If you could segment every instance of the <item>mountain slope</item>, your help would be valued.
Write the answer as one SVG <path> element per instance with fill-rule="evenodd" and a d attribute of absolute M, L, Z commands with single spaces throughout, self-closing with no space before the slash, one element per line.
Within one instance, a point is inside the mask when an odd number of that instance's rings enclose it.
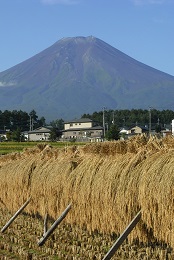
<path fill-rule="evenodd" d="M 104 106 L 110 109 L 126 109 L 139 108 L 146 109 L 150 106 L 160 109 L 174 109 L 173 99 L 174 93 L 174 77 L 152 68 L 133 59 L 99 39 L 91 36 L 89 37 L 83 37 L 63 38 L 45 50 L 25 61 L 5 71 L 0 73 L 0 89 L 1 93 L 0 98 L 1 110 L 9 109 L 7 110 L 19 109 L 27 111 L 36 110 L 38 115 L 45 116 L 47 120 L 51 120 L 59 118 L 68 119 L 79 117 L 84 113 L 90 113 L 101 110 Z"/>

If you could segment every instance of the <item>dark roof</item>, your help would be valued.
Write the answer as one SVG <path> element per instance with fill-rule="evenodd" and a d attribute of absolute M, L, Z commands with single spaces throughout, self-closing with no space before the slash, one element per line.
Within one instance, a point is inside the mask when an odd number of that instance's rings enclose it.
<path fill-rule="evenodd" d="M 94 121 L 88 118 L 82 118 L 80 119 L 76 119 L 69 121 L 63 122 L 66 123 L 83 123 L 88 122 L 92 122 Z"/>
<path fill-rule="evenodd" d="M 0 134 L 5 134 L 7 132 L 4 130 L 0 130 Z"/>

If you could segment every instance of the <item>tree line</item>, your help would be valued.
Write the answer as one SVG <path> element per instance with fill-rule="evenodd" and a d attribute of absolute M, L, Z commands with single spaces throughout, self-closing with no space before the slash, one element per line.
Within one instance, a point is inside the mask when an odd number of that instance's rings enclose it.
<path fill-rule="evenodd" d="M 105 138 L 108 140 L 117 140 L 121 137 L 119 133 L 121 128 L 128 128 L 128 129 L 135 126 L 147 127 L 148 130 L 149 126 L 157 133 L 160 133 L 162 129 L 166 127 L 166 126 L 170 126 L 172 121 L 174 118 L 174 111 L 170 110 L 166 110 L 160 111 L 155 109 L 149 108 L 149 110 L 136 109 L 128 110 L 107 110 L 103 108 L 103 110 L 99 112 L 94 112 L 91 116 L 90 114 L 86 114 L 82 115 L 82 118 L 89 118 L 95 121 L 99 122 L 100 125 L 104 125 L 105 127 L 106 133 Z"/>
<path fill-rule="evenodd" d="M 149 126 L 149 122 L 151 119 L 151 124 L 155 129 L 155 126 L 159 125 L 164 128 L 166 124 L 167 125 L 171 124 L 171 123 L 174 118 L 174 111 L 170 110 L 164 110 L 160 111 L 155 109 L 143 110 L 144 109 L 120 110 L 107 110 L 103 109 L 103 110 L 99 112 L 95 112 L 92 114 L 84 114 L 83 113 L 82 118 L 89 118 L 100 123 L 102 126 L 103 124 L 103 115 L 104 117 L 104 121 L 109 130 L 112 124 L 118 125 L 116 126 L 120 128 L 123 127 L 127 127 L 129 128 L 136 125 L 143 126 Z"/>
<path fill-rule="evenodd" d="M 174 117 L 174 111 L 170 110 L 164 110 L 160 111 L 155 109 L 144 110 L 140 109 L 124 110 L 108 110 L 104 109 L 98 112 L 94 112 L 93 114 L 83 114 L 80 118 L 88 118 L 96 122 L 103 127 L 104 122 L 106 131 L 108 135 L 110 129 L 116 135 L 115 140 L 118 135 L 120 128 L 125 127 L 129 128 L 136 125 L 143 126 L 149 126 L 149 121 L 151 121 L 151 127 L 157 130 L 155 131 L 159 133 L 161 129 L 167 125 L 170 125 Z M 35 110 L 33 110 L 29 113 L 19 110 L 20 111 L 15 110 L 11 111 L 5 110 L 3 113 L 0 109 L 0 130 L 8 130 L 9 134 L 8 140 L 21 140 L 21 132 L 32 130 L 42 126 L 46 125 L 44 117 L 38 118 L 37 114 Z M 59 131 L 59 135 L 61 130 L 63 130 L 64 126 L 64 119 L 57 119 L 52 121 L 49 125 L 53 127 L 52 135 L 54 136 L 57 132 L 57 128 Z"/>
<path fill-rule="evenodd" d="M 117 125 L 119 127 L 131 127 L 135 125 L 140 125 L 142 126 L 149 125 L 149 116 L 151 116 L 151 120 L 152 126 L 159 125 L 163 127 L 166 125 L 171 124 L 171 122 L 174 118 L 174 111 L 170 110 L 164 110 L 160 111 L 155 109 L 145 110 L 140 109 L 124 110 L 109 110 L 103 109 L 103 110 L 89 114 L 83 114 L 80 118 L 88 118 L 99 123 L 102 127 L 103 123 L 103 115 L 105 123 L 108 128 L 113 124 Z M 46 125 L 44 117 L 39 118 L 35 110 L 33 110 L 29 113 L 19 110 L 20 111 L 15 110 L 11 111 L 5 110 L 3 113 L 0 109 L 0 130 L 10 129 L 12 131 L 17 130 L 19 127 L 21 131 L 28 131 Z M 50 125 L 63 131 L 64 123 L 64 119 L 57 119 L 50 122 Z"/>
<path fill-rule="evenodd" d="M 18 129 L 19 129 L 22 131 L 28 131 L 32 129 L 30 128 L 36 128 L 44 125 L 45 123 L 45 118 L 43 117 L 42 116 L 39 120 L 35 110 L 33 110 L 29 113 L 19 110 L 20 111 L 15 110 L 11 111 L 5 110 L 3 113 L 0 109 L 0 130 L 7 130 L 14 131 Z"/>

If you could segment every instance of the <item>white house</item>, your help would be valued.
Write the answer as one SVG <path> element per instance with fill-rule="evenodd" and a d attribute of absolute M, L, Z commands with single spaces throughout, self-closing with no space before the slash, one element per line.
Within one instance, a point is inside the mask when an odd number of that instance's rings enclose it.
<path fill-rule="evenodd" d="M 49 141 L 50 133 L 52 129 L 52 126 L 46 126 L 44 127 L 40 127 L 32 131 L 29 131 L 28 134 L 28 140 L 31 141 Z"/>
<path fill-rule="evenodd" d="M 7 140 L 6 134 L 6 130 L 0 130 L 0 141 L 5 140 Z"/>
<path fill-rule="evenodd" d="M 172 121 L 172 135 L 174 135 L 174 118 Z"/>

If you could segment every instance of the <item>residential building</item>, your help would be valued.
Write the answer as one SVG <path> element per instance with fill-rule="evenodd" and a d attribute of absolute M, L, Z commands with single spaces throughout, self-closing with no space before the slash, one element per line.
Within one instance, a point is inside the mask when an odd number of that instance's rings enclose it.
<path fill-rule="evenodd" d="M 75 139 L 78 141 L 102 141 L 103 139 L 103 127 L 102 127 L 98 124 L 92 120 L 88 118 L 80 118 L 82 119 L 77 119 L 65 122 L 64 125 L 64 129 L 62 132 L 62 139 L 64 140 L 68 140 Z"/>
<path fill-rule="evenodd" d="M 147 127 L 141 126 L 137 126 L 137 125 L 133 127 L 128 130 L 128 134 L 137 134 L 148 133 L 148 131 L 149 131 Z"/>
<path fill-rule="evenodd" d="M 0 141 L 6 140 L 7 139 L 6 134 L 6 130 L 0 130 Z"/>
<path fill-rule="evenodd" d="M 31 141 L 49 141 L 50 133 L 52 129 L 52 126 L 43 126 L 45 127 L 40 127 L 32 131 L 29 131 L 28 134 L 28 140 Z"/>
<path fill-rule="evenodd" d="M 148 134 L 149 132 L 148 128 L 143 126 L 136 126 L 138 125 L 134 126 L 130 128 L 125 127 L 121 129 L 119 133 L 120 133 L 120 139 L 123 140 L 131 138 L 133 136 L 141 134 L 146 133 Z"/>

